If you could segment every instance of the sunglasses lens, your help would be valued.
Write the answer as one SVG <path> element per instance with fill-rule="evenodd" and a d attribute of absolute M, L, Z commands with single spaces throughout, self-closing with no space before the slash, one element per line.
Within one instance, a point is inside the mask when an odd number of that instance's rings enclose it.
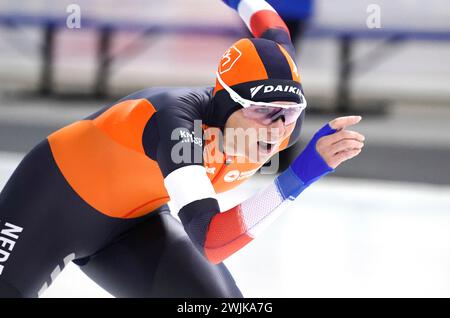
<path fill-rule="evenodd" d="M 264 119 L 271 118 L 279 109 L 274 107 L 260 106 L 250 106 L 252 107 L 244 108 L 243 111 L 244 115 L 249 118 L 254 119 Z"/>
<path fill-rule="evenodd" d="M 292 108 L 284 109 L 285 124 L 288 125 L 294 123 L 299 117 L 302 111 L 300 107 L 294 107 L 296 108 Z"/>
<path fill-rule="evenodd" d="M 244 115 L 248 118 L 257 120 L 266 125 L 271 123 L 276 120 L 282 116 L 284 117 L 284 121 L 286 125 L 293 123 L 297 120 L 301 113 L 301 107 L 282 108 L 278 107 L 262 106 L 252 106 L 247 108 L 242 109 Z"/>

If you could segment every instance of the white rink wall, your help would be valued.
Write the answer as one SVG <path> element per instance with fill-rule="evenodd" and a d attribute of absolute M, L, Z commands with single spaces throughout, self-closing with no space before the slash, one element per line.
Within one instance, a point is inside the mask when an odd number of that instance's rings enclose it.
<path fill-rule="evenodd" d="M 315 184 L 301 194 L 294 205 L 265 233 L 226 261 L 245 297 L 450 297 L 450 187 L 377 181 L 332 178 L 328 177 Z M 74 265 L 70 264 L 60 275 L 54 284 L 45 292 L 44 297 L 112 297 L 88 278 Z M 272 181 L 273 176 L 256 176 L 238 188 L 220 197 L 222 208 L 230 207 Z M 20 154 L 0 153 L 0 187 L 1 189 L 21 158 Z"/>

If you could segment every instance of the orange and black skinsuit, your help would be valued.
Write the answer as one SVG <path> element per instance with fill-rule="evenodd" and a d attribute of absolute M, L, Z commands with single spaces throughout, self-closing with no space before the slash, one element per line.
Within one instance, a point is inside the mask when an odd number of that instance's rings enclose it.
<path fill-rule="evenodd" d="M 222 261 L 253 239 L 248 233 L 240 232 L 238 209 L 220 213 L 217 201 L 210 193 L 220 193 L 233 188 L 243 182 L 261 167 L 260 163 L 240 162 L 235 158 L 218 151 L 217 139 L 205 139 L 203 134 L 211 129 L 223 129 L 226 120 L 239 106 L 228 99 L 225 91 L 217 87 L 194 88 L 151 88 L 134 93 L 86 118 L 56 131 L 27 154 L 13 174 L 0 195 L 0 287 L 0 296 L 36 297 L 46 289 L 68 262 L 73 261 L 100 285 L 116 296 L 171 297 L 175 296 L 234 297 L 242 296 Z M 234 47 L 239 53 L 252 54 L 263 70 L 260 81 L 248 79 L 228 84 L 242 94 L 254 86 L 279 76 L 281 84 L 299 80 L 296 67 L 291 57 L 293 52 L 288 33 L 276 13 L 254 9 L 255 36 L 275 41 L 252 39 L 243 40 Z M 290 146 L 298 139 L 303 118 L 298 120 L 292 134 L 282 142 L 280 150 Z M 171 199 L 180 210 L 181 223 L 171 216 L 167 203 Z M 280 59 L 275 61 L 267 52 L 267 46 L 276 51 Z M 228 81 L 226 71 L 222 64 L 223 77 Z M 211 153 L 207 149 L 215 149 L 216 153 Z M 275 94 L 273 100 L 281 98 Z"/>

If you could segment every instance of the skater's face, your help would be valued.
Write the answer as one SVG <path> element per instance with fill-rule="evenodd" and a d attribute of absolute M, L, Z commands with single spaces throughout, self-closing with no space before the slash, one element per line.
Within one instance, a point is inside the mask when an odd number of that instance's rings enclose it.
<path fill-rule="evenodd" d="M 224 150 L 228 156 L 244 156 L 253 159 L 257 162 L 262 163 L 266 162 L 271 156 L 278 152 L 281 144 L 291 134 L 294 129 L 296 121 L 286 125 L 284 117 L 280 117 L 268 123 L 264 123 L 260 120 L 249 117 L 244 114 L 245 109 L 241 109 L 234 112 L 228 119 L 225 125 L 224 140 Z M 286 104 L 296 104 L 291 102 L 285 102 L 281 101 L 273 103 Z"/>

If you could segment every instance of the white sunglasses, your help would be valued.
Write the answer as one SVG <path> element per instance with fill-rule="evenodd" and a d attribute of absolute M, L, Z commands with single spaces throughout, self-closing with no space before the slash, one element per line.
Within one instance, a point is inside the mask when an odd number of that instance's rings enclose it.
<path fill-rule="evenodd" d="M 257 102 L 249 100 L 242 97 L 226 84 L 221 78 L 218 72 L 216 72 L 217 79 L 221 85 L 229 94 L 232 100 L 238 103 L 244 107 L 244 108 L 248 108 L 254 106 L 263 106 L 279 108 L 294 108 L 299 107 L 302 112 L 306 108 L 307 104 L 306 100 L 303 94 L 300 93 L 302 102 L 297 104 L 287 104 L 277 103 Z"/>

